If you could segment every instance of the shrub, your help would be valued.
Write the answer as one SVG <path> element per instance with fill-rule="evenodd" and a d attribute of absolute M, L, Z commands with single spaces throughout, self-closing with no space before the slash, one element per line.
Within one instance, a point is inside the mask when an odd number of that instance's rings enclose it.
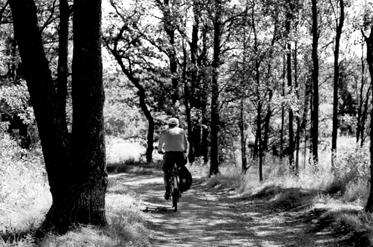
<path fill-rule="evenodd" d="M 336 164 L 333 170 L 333 178 L 327 186 L 326 185 L 325 192 L 341 196 L 345 200 L 349 201 L 353 201 L 360 200 L 366 198 L 368 192 L 369 170 L 370 163 L 369 158 L 369 150 L 366 148 L 357 148 L 340 154 L 337 159 Z"/>

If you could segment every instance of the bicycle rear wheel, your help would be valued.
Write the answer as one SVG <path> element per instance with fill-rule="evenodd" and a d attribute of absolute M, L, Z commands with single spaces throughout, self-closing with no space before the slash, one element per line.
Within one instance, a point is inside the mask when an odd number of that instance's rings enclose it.
<path fill-rule="evenodd" d="M 179 193 L 178 189 L 174 188 L 174 190 L 172 192 L 172 203 L 175 213 L 177 210 L 177 205 L 179 197 Z"/>

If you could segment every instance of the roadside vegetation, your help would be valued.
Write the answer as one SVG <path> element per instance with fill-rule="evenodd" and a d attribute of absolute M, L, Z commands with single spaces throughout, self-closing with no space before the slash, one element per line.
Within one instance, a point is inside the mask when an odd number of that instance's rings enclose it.
<path fill-rule="evenodd" d="M 104 229 L 91 226 L 78 226 L 64 235 L 60 235 L 51 233 L 38 240 L 35 235 L 51 205 L 51 197 L 45 170 L 41 157 L 41 150 L 37 145 L 32 151 L 23 149 L 7 134 L 3 133 L 0 137 L 0 147 L 2 151 L 0 155 L 0 246 L 11 247 L 45 246 L 51 247 L 56 246 L 101 246 L 105 247 L 118 246 L 150 246 L 149 239 L 149 232 L 144 225 L 144 216 L 139 207 L 141 201 L 132 194 L 127 194 L 123 191 L 115 190 L 116 185 L 109 177 L 108 191 L 106 197 L 106 212 L 108 224 Z M 107 142 L 109 162 L 126 163 L 139 162 L 142 149 L 137 144 L 120 142 L 109 138 Z"/>
<path fill-rule="evenodd" d="M 310 231 L 318 232 L 327 229 L 339 235 L 344 235 L 344 241 L 352 246 L 373 246 L 373 215 L 363 210 L 369 195 L 369 151 L 367 147 L 356 147 L 355 140 L 348 137 L 339 137 L 340 152 L 333 171 L 330 164 L 330 152 L 324 151 L 320 153 L 320 162 L 317 169 L 308 162 L 308 155 L 304 156 L 299 163 L 306 165 L 301 168 L 299 174 L 295 175 L 287 169 L 287 161 L 270 155 L 266 155 L 264 167 L 264 179 L 261 183 L 258 178 L 258 168 L 254 165 L 243 175 L 239 162 L 234 166 L 226 164 L 222 167 L 221 174 L 209 179 L 208 186 L 219 188 L 234 188 L 243 200 L 265 200 L 274 211 L 285 212 L 301 212 L 304 218 L 310 226 Z M 248 162 L 255 164 L 255 159 Z"/>

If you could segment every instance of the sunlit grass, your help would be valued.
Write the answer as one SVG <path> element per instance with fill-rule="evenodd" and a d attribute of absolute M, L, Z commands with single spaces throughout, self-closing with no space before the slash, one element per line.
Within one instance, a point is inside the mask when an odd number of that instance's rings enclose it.
<path fill-rule="evenodd" d="M 287 156 L 282 159 L 266 154 L 263 168 L 263 181 L 259 181 L 257 160 L 249 160 L 250 169 L 243 175 L 239 162 L 235 165 L 230 164 L 229 169 L 220 169 L 222 174 L 211 179 L 210 184 L 215 185 L 221 183 L 234 188 L 244 198 L 253 198 L 264 199 L 277 210 L 287 210 L 299 207 L 310 210 L 321 209 L 326 212 L 322 217 L 329 217 L 336 228 L 348 231 L 352 238 L 360 238 L 373 244 L 373 215 L 363 211 L 369 192 L 369 168 L 370 164 L 369 157 L 369 151 L 366 146 L 362 148 L 357 146 L 354 138 L 342 136 L 338 140 L 338 157 L 333 168 L 331 164 L 331 158 L 330 145 L 324 142 L 319 151 L 319 161 L 316 167 L 311 162 L 309 150 L 305 153 L 301 152 L 298 175 L 293 174 L 289 168 Z"/>
<path fill-rule="evenodd" d="M 51 204 L 51 200 L 44 167 L 42 163 L 40 152 L 28 153 L 18 147 L 16 143 L 7 136 L 1 136 L 0 171 L 0 233 L 10 236 L 12 240 L 6 242 L 0 237 L 0 246 L 11 247 L 24 247 L 35 246 L 32 231 L 38 228 Z M 149 246 L 149 233 L 144 224 L 144 218 L 139 208 L 140 199 L 133 194 L 123 189 L 117 194 L 110 190 L 106 196 L 106 211 L 108 226 L 101 228 L 97 228 L 90 226 L 81 226 L 63 235 L 48 234 L 37 246 Z M 114 139 L 107 151 L 108 156 L 119 161 L 126 162 L 141 158 L 142 147 L 138 144 L 126 143 Z M 21 232 L 30 232 L 28 235 Z M 141 170 L 136 172 L 145 172 Z"/>
<path fill-rule="evenodd" d="M 51 198 L 47 184 L 44 167 L 40 158 L 40 151 L 36 150 L 28 153 L 18 147 L 16 143 L 7 135 L 3 135 L 0 141 L 0 148 L 2 151 L 0 155 L 0 233 L 4 234 L 16 231 L 25 231 L 31 228 L 35 228 L 40 224 L 42 217 L 50 207 L 51 203 Z"/>
<path fill-rule="evenodd" d="M 150 246 L 149 237 L 149 231 L 144 226 L 144 217 L 139 208 L 139 199 L 125 194 L 115 194 L 109 193 L 106 197 L 106 208 L 108 224 L 105 228 L 98 228 L 91 226 L 83 226 L 69 232 L 61 236 L 52 234 L 48 235 L 39 245 L 43 247 L 71 246 L 75 247 L 82 246 L 101 246 L 105 247 L 128 246 Z"/>
<path fill-rule="evenodd" d="M 138 162 L 142 159 L 142 157 L 145 153 L 145 147 L 143 146 L 139 143 L 129 142 L 124 140 L 120 138 L 112 137 L 107 137 L 106 139 L 107 159 L 108 166 L 127 162 L 129 161 Z"/>

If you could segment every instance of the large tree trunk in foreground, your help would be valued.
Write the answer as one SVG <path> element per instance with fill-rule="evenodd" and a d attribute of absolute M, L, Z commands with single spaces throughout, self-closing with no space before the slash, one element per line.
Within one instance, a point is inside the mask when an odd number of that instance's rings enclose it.
<path fill-rule="evenodd" d="M 75 1 L 74 51 L 73 86 L 73 105 L 74 115 L 72 148 L 68 143 L 66 121 L 59 110 L 57 91 L 50 72 L 43 48 L 41 36 L 37 22 L 36 8 L 33 0 L 11 0 L 10 4 L 13 14 L 15 37 L 17 41 L 34 112 L 39 131 L 46 169 L 53 201 L 45 220 L 44 227 L 64 232 L 72 225 L 77 223 L 101 225 L 106 224 L 105 213 L 105 196 L 107 176 L 105 168 L 105 149 L 102 112 L 104 99 L 102 80 L 101 49 L 101 34 L 100 30 L 101 14 L 101 1 Z"/>
<path fill-rule="evenodd" d="M 23 70 L 31 100 L 39 132 L 43 154 L 51 192 L 54 204 L 58 200 L 57 195 L 62 194 L 66 189 L 67 185 L 71 182 L 69 173 L 72 173 L 68 151 L 66 126 L 62 126 L 64 121 L 60 119 L 61 115 L 57 110 L 57 93 L 53 83 L 47 60 L 43 49 L 41 36 L 37 22 L 36 9 L 34 1 L 30 0 L 12 0 L 10 2 L 14 23 L 13 21 L 15 36 L 22 61 Z M 63 225 L 68 226 L 64 223 L 64 219 L 55 220 L 55 224 L 58 228 Z"/>
<path fill-rule="evenodd" d="M 107 183 L 106 162 L 105 155 L 104 122 L 103 117 L 104 95 L 102 76 L 101 39 L 101 0 L 74 0 L 74 17 L 73 21 L 74 45 L 72 71 L 73 71 L 72 84 L 73 116 L 72 155 L 75 172 L 75 186 L 81 190 L 75 202 L 73 215 L 76 217 L 73 221 L 79 223 L 88 223 L 98 225 L 102 225 L 106 224 L 105 211 L 105 195 Z"/>

